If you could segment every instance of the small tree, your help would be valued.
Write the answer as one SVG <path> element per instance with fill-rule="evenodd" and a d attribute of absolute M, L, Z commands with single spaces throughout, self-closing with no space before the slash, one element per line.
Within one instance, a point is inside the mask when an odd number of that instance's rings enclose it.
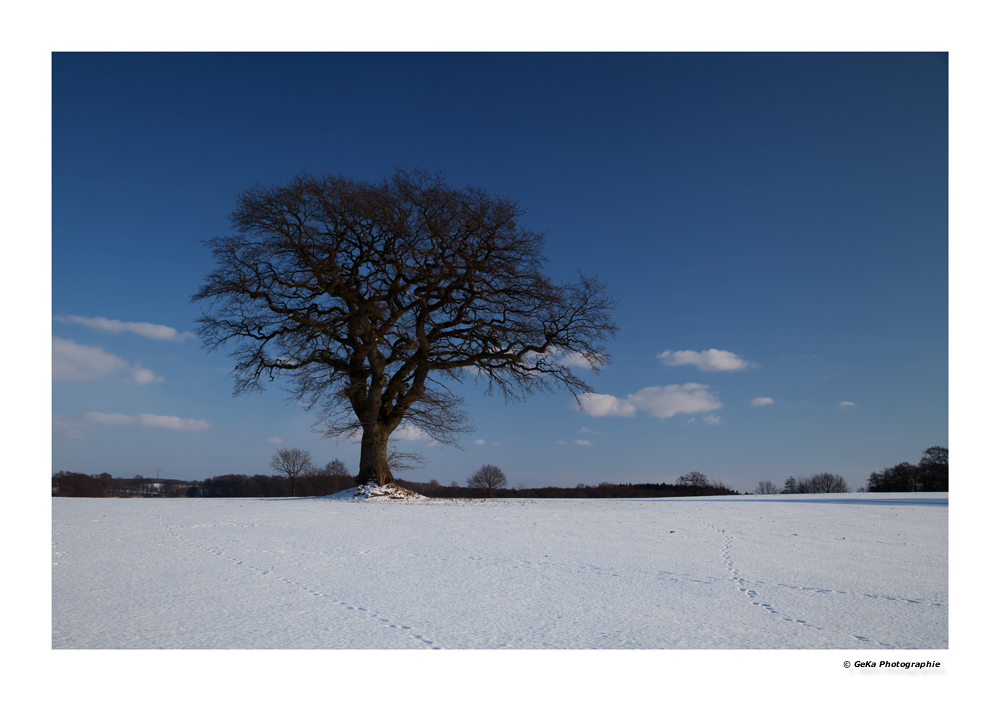
<path fill-rule="evenodd" d="M 769 480 L 765 480 L 759 482 L 753 493 L 759 495 L 764 495 L 779 494 L 778 488 Z"/>
<path fill-rule="evenodd" d="M 343 461 L 339 459 L 334 459 L 330 461 L 321 469 L 322 473 L 329 476 L 349 478 L 350 476 Z"/>
<path fill-rule="evenodd" d="M 714 490 L 723 491 L 734 491 L 720 479 L 715 479 L 711 481 L 710 485 Z"/>
<path fill-rule="evenodd" d="M 677 484 L 683 487 L 690 487 L 696 495 L 709 487 L 709 481 L 707 476 L 697 471 L 693 471 L 681 476 L 677 480 Z"/>
<path fill-rule="evenodd" d="M 332 483 L 332 491 L 338 491 L 349 488 L 354 482 L 353 477 L 347 469 L 345 463 L 339 459 L 333 459 L 326 464 L 321 470 L 321 474 Z"/>
<path fill-rule="evenodd" d="M 491 464 L 485 464 L 467 479 L 467 485 L 471 488 L 485 490 L 487 498 L 492 498 L 493 494 L 496 490 L 507 486 L 508 483 L 507 478 L 499 467 Z"/>
<path fill-rule="evenodd" d="M 697 471 L 692 471 L 678 478 L 677 482 L 680 485 L 698 488 L 703 488 L 707 487 L 709 483 L 708 479 L 704 474 Z"/>
<path fill-rule="evenodd" d="M 296 448 L 277 449 L 275 454 L 271 459 L 269 464 L 275 472 L 286 475 L 290 482 L 292 496 L 295 497 L 295 480 L 301 475 L 312 469 L 313 466 L 309 452 Z"/>
<path fill-rule="evenodd" d="M 849 492 L 846 482 L 842 476 L 825 472 L 813 476 L 809 481 L 809 493 L 845 493 Z"/>
<path fill-rule="evenodd" d="M 794 477 L 789 477 L 786 481 L 782 490 L 780 494 L 794 494 L 799 493 L 799 487 L 798 483 Z"/>
<path fill-rule="evenodd" d="M 343 461 L 339 459 L 333 459 L 324 466 L 319 468 L 314 467 L 304 471 L 300 477 L 300 482 L 308 495 L 315 496 L 320 496 L 333 493 L 350 487 L 353 482 L 353 477 L 349 474 Z"/>

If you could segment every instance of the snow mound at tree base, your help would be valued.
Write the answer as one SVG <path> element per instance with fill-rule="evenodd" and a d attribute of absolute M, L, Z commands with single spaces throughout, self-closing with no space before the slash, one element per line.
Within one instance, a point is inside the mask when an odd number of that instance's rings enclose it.
<path fill-rule="evenodd" d="M 429 501 L 429 498 L 394 484 L 388 484 L 380 486 L 375 483 L 370 483 L 365 485 L 354 487 L 334 494 L 327 498 L 344 501 Z"/>

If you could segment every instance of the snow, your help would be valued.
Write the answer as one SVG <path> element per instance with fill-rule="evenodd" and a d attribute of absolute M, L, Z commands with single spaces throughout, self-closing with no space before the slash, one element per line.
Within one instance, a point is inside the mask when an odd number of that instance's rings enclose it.
<path fill-rule="evenodd" d="M 454 649 L 851 650 L 843 659 L 873 659 L 863 654 L 894 652 L 893 660 L 927 659 L 948 647 L 948 494 L 854 494 L 623 500 L 468 500 L 396 499 L 378 489 L 319 498 L 247 499 L 52 499 L 52 648 L 57 649 L 183 648 L 194 649 Z"/>
<path fill-rule="evenodd" d="M 428 501 L 429 499 L 415 492 L 400 487 L 394 484 L 389 484 L 380 486 L 374 483 L 348 489 L 325 498 L 340 501 L 369 501 L 373 502 L 390 501 Z"/>

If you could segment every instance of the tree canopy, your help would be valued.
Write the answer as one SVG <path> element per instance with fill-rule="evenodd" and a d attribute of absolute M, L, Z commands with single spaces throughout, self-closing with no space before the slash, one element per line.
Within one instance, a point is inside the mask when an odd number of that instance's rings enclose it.
<path fill-rule="evenodd" d="M 294 399 L 319 410 L 317 426 L 329 436 L 361 435 L 359 482 L 393 482 L 386 440 L 405 423 L 444 443 L 455 443 L 457 434 L 472 429 L 460 399 L 445 382 L 474 379 L 510 401 L 562 387 L 577 396 L 593 390 L 571 371 L 567 358 L 596 370 L 610 361 L 603 342 L 617 331 L 610 314 L 615 304 L 595 277 L 558 285 L 542 273 L 544 235 L 519 223 L 524 213 L 515 200 L 476 188 L 454 189 L 440 175 L 417 170 L 399 170 L 381 182 L 354 181 L 344 177 L 300 175 L 284 186 L 255 186 L 239 194 L 231 219 L 234 234 L 208 240 L 217 266 L 192 300 L 210 304 L 199 319 L 199 334 L 208 350 L 235 343 L 235 394 L 260 390 L 265 379 L 289 378 Z"/>

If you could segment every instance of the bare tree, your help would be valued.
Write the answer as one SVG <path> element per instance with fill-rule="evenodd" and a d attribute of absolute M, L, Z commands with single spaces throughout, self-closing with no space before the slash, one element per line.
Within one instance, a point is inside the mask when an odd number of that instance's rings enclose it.
<path fill-rule="evenodd" d="M 850 491 L 843 477 L 835 474 L 824 472 L 813 476 L 809 481 L 809 489 L 810 493 L 846 493 Z"/>
<path fill-rule="evenodd" d="M 300 476 L 300 482 L 309 495 L 318 496 L 329 494 L 349 488 L 353 483 L 353 477 L 349 474 L 343 461 L 339 459 L 332 459 L 322 467 L 315 467 L 305 470 Z"/>
<path fill-rule="evenodd" d="M 723 491 L 734 491 L 720 479 L 713 479 L 710 484 L 713 489 Z"/>
<path fill-rule="evenodd" d="M 507 478 L 498 466 L 490 464 L 485 464 L 467 479 L 467 485 L 471 488 L 485 490 L 487 498 L 492 498 L 494 492 L 507 486 Z"/>
<path fill-rule="evenodd" d="M 324 475 L 339 478 L 347 478 L 349 475 L 344 462 L 338 458 L 335 458 L 328 462 L 321 470 Z"/>
<path fill-rule="evenodd" d="M 400 426 L 418 429 L 439 442 L 455 444 L 457 434 L 472 428 L 446 381 L 479 380 L 508 400 L 563 388 L 579 397 L 592 389 L 569 368 L 582 361 L 596 371 L 610 361 L 602 342 L 617 331 L 609 315 L 614 305 L 597 279 L 582 276 L 577 283 L 557 284 L 542 274 L 544 235 L 518 223 L 523 212 L 514 200 L 471 187 L 460 190 L 449 187 L 440 174 L 400 170 L 380 183 L 356 182 L 343 177 L 298 175 L 287 186 L 254 186 L 239 195 L 231 219 L 235 234 L 209 241 L 217 266 L 191 300 L 210 303 L 199 319 L 199 333 L 208 351 L 235 342 L 235 394 L 263 389 L 261 381 L 289 377 L 292 398 L 319 410 L 315 427 L 331 438 L 361 433 L 359 483 L 393 481 L 387 439 Z"/>
<path fill-rule="evenodd" d="M 276 472 L 284 474 L 289 478 L 293 498 L 295 495 L 295 480 L 301 475 L 305 474 L 314 469 L 309 452 L 296 448 L 278 449 L 270 461 L 271 468 Z"/>
<path fill-rule="evenodd" d="M 769 480 L 764 480 L 759 482 L 753 493 L 759 495 L 763 495 L 780 494 L 778 488 Z"/>
<path fill-rule="evenodd" d="M 706 488 L 709 484 L 709 480 L 704 474 L 697 471 L 693 471 L 678 478 L 677 483 L 680 485 L 689 486 L 699 488 Z"/>

